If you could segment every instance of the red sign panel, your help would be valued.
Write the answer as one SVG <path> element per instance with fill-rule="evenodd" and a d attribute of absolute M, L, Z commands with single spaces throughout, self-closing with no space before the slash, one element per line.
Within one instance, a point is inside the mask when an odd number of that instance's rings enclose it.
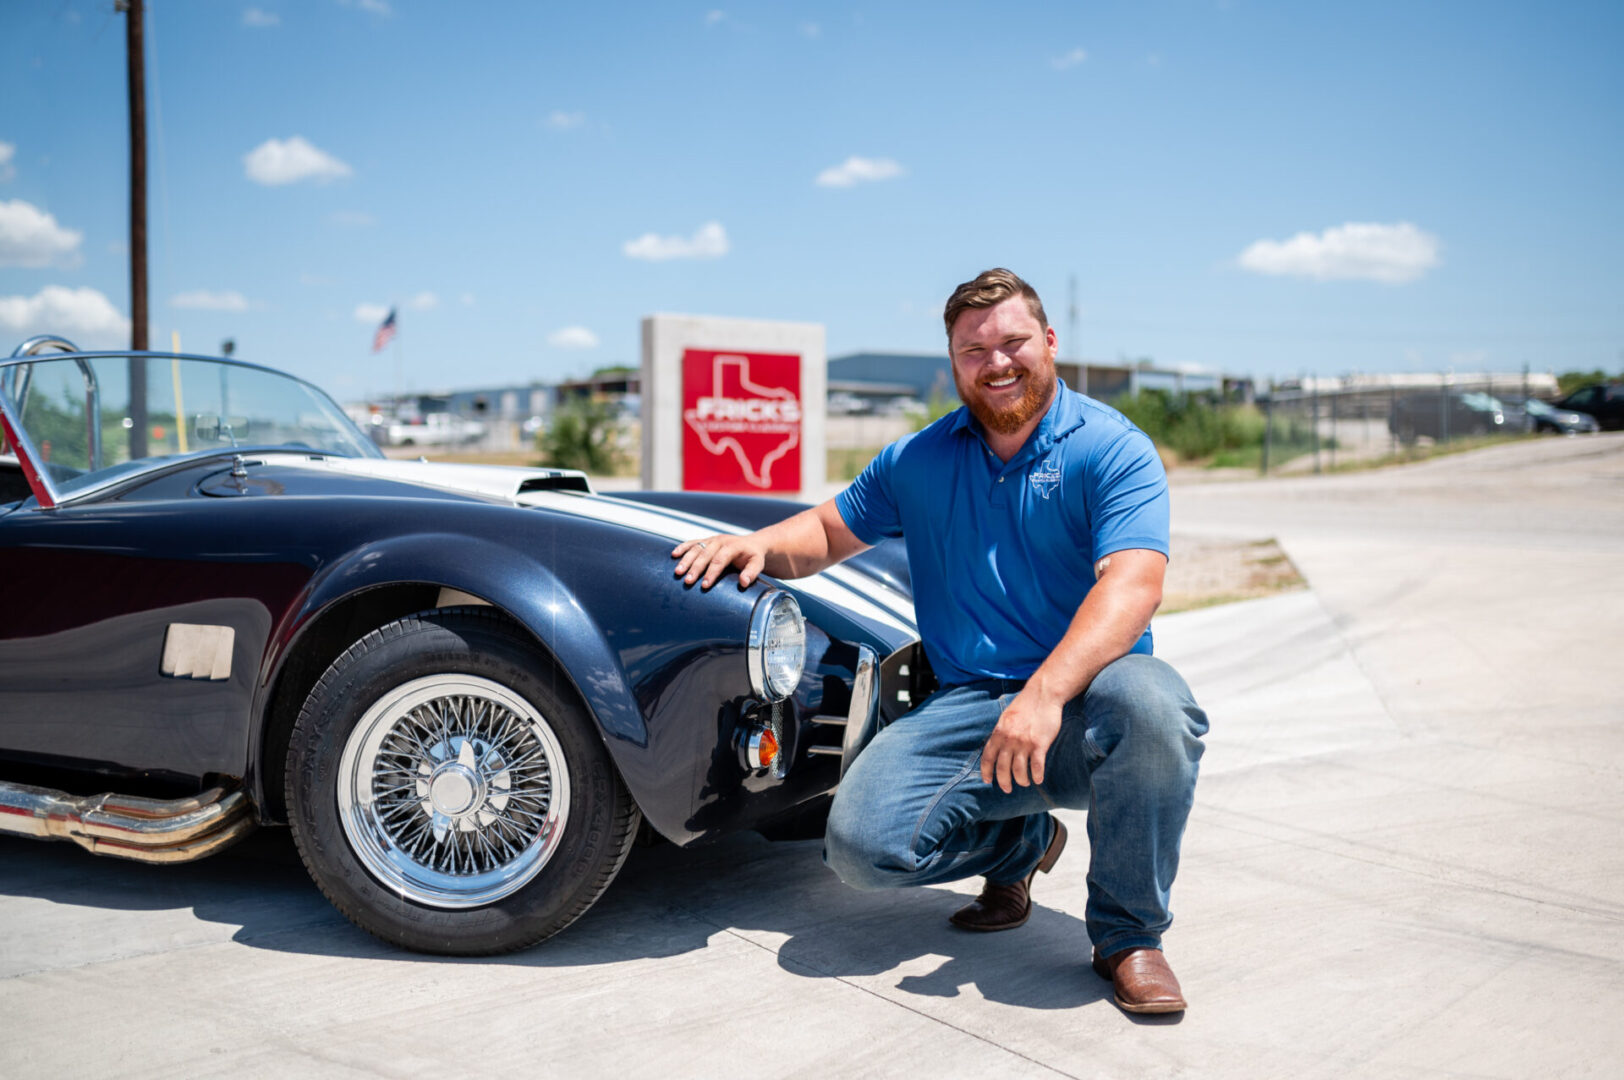
<path fill-rule="evenodd" d="M 683 490 L 737 493 L 797 493 L 801 488 L 800 445 L 801 431 L 800 356 L 792 354 L 741 353 L 688 348 L 683 355 Z"/>

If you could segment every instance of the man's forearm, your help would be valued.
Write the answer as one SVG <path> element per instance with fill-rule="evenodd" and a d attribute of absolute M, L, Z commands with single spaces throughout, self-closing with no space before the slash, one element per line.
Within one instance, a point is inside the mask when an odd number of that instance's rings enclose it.
<path fill-rule="evenodd" d="M 831 552 L 829 538 L 820 516 L 821 508 L 814 507 L 761 530 L 756 534 L 765 548 L 764 572 L 770 576 L 783 579 L 806 577 L 824 569 L 838 560 Z"/>

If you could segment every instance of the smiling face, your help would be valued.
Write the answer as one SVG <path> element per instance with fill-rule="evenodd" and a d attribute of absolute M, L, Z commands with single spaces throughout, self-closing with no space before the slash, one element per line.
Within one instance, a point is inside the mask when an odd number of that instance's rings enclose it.
<path fill-rule="evenodd" d="M 1049 405 L 1056 387 L 1056 338 L 1052 328 L 1044 327 L 1021 296 L 1015 295 L 991 307 L 966 309 L 957 317 L 950 334 L 950 352 L 958 395 L 988 433 L 1006 437 L 1019 436 L 1023 442 Z"/>

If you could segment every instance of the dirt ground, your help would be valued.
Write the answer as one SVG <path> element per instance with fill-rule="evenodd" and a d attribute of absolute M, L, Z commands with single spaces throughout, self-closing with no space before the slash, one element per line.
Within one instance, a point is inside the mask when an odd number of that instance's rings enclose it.
<path fill-rule="evenodd" d="M 1174 535 L 1171 539 L 1171 555 L 1164 590 L 1164 601 L 1157 614 L 1165 614 L 1266 596 L 1307 587 L 1305 580 L 1275 539 L 1240 541 Z"/>

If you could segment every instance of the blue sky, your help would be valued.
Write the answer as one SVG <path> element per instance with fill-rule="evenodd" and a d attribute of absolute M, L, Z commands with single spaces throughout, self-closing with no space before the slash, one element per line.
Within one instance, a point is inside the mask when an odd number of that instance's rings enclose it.
<path fill-rule="evenodd" d="M 658 311 L 811 321 L 827 326 L 829 352 L 942 350 L 941 305 L 954 284 L 993 264 L 1015 268 L 1043 293 L 1065 357 L 1141 358 L 1263 376 L 1360 371 L 1622 368 L 1624 356 L 1624 5 L 1613 3 L 1263 3 L 1252 0 L 968 4 L 454 4 L 421 0 L 150 0 L 148 23 L 151 317 L 154 344 L 210 353 L 231 336 L 240 356 L 306 375 L 343 397 L 393 386 L 397 359 L 410 387 L 457 387 L 553 379 L 638 360 L 640 316 Z M 0 5 L 0 340 L 49 329 L 100 347 L 128 344 L 127 151 L 123 20 L 106 0 L 18 0 Z M 388 306 L 399 306 L 399 355 L 370 353 L 372 331 Z M 1074 337 L 1067 306 L 1074 275 L 1079 307 Z"/>

